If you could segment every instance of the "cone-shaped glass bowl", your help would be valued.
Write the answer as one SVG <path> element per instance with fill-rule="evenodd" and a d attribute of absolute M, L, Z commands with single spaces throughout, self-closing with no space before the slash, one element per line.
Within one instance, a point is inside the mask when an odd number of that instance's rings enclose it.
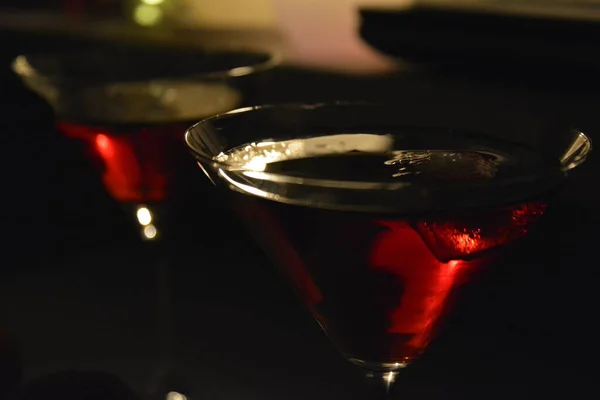
<path fill-rule="evenodd" d="M 28 87 L 37 93 L 52 106 L 56 114 L 58 128 L 64 135 L 84 141 L 91 159 L 99 169 L 104 186 L 111 197 L 131 210 L 140 225 L 142 238 L 157 239 L 157 207 L 164 209 L 163 202 L 172 199 L 178 181 L 184 175 L 180 161 L 185 151 L 181 138 L 186 128 L 197 120 L 242 106 L 252 94 L 256 81 L 256 75 L 273 67 L 277 60 L 272 54 L 242 51 L 215 51 L 196 49 L 191 50 L 112 46 L 90 48 L 83 51 L 70 50 L 58 53 L 21 55 L 14 60 L 12 67 Z"/>
<path fill-rule="evenodd" d="M 290 283 L 335 345 L 348 360 L 377 377 L 388 388 L 398 370 L 406 366 L 424 351 L 451 305 L 455 289 L 476 270 L 526 235 L 546 210 L 548 204 L 569 173 L 586 159 L 592 144 L 583 133 L 571 129 L 520 133 L 518 129 L 499 135 L 459 131 L 447 126 L 434 113 L 425 121 L 409 109 L 393 105 L 337 104 L 263 106 L 240 109 L 199 122 L 186 132 L 186 142 L 205 174 L 222 192 Z"/>

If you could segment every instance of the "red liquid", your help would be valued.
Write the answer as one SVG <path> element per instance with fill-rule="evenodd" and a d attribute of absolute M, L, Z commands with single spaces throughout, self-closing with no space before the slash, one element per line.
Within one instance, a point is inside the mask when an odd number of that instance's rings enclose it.
<path fill-rule="evenodd" d="M 231 191 L 234 207 L 254 232 L 263 247 L 294 285 L 304 301 L 342 353 L 355 362 L 378 362 L 401 363 L 415 358 L 424 350 L 435 332 L 441 318 L 451 306 L 453 289 L 484 263 L 489 262 L 499 248 L 523 236 L 546 209 L 546 203 L 536 202 L 479 211 L 439 214 L 416 218 L 369 213 L 347 212 L 288 205 Z"/>
<path fill-rule="evenodd" d="M 88 145 L 91 157 L 99 162 L 103 184 L 110 195 L 118 202 L 131 203 L 148 203 L 164 201 L 168 196 L 174 177 L 177 164 L 188 157 L 183 146 L 183 134 L 193 122 L 179 122 L 159 124 L 145 124 L 83 125 L 60 120 L 58 127 L 66 136 L 82 140 Z"/>

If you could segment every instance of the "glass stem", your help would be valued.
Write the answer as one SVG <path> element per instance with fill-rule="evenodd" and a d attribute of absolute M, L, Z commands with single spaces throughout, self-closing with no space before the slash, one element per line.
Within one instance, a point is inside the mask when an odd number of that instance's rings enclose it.
<path fill-rule="evenodd" d="M 180 375 L 175 357 L 173 344 L 175 343 L 176 332 L 175 321 L 173 317 L 172 288 L 173 283 L 171 271 L 171 266 L 168 261 L 168 246 L 162 238 L 156 241 L 147 241 L 145 245 L 147 250 L 154 260 L 156 283 L 156 310 L 158 362 L 158 369 L 153 379 L 154 383 L 151 387 L 150 393 L 153 398 L 161 400 L 166 397 L 180 398 L 174 395 L 182 393 L 189 394 L 189 387 L 184 377 Z M 169 397 L 167 393 L 174 394 Z"/>
<path fill-rule="evenodd" d="M 166 371 L 173 368 L 173 352 L 172 345 L 174 338 L 174 327 L 171 312 L 171 306 L 170 279 L 169 266 L 164 258 L 158 258 L 155 263 L 157 282 L 157 308 L 159 343 L 161 354 L 160 358 Z"/>

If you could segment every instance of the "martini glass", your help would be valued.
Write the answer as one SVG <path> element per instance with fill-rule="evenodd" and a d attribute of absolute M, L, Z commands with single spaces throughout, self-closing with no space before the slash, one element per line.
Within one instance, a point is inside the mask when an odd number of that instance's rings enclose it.
<path fill-rule="evenodd" d="M 526 235 L 545 212 L 549 202 L 570 171 L 584 161 L 592 146 L 585 134 L 574 130 L 549 132 L 507 131 L 505 136 L 448 129 L 444 117 L 421 119 L 406 106 L 337 103 L 333 104 L 264 106 L 240 109 L 199 122 L 186 132 L 186 141 L 201 168 L 216 187 L 220 189 L 263 248 L 290 283 L 335 346 L 347 360 L 368 372 L 385 398 L 397 374 L 425 350 L 452 305 L 456 289 L 474 273 Z"/>
<path fill-rule="evenodd" d="M 92 162 L 96 165 L 107 193 L 122 206 L 145 242 L 140 255 L 142 260 L 149 259 L 155 268 L 157 302 L 156 307 L 159 362 L 149 390 L 160 399 L 170 390 L 186 386 L 173 358 L 174 328 L 171 301 L 172 281 L 165 249 L 175 226 L 169 223 L 184 199 L 204 194 L 187 190 L 191 185 L 182 184 L 189 175 L 188 164 L 181 162 L 186 151 L 182 138 L 186 128 L 198 119 L 231 110 L 244 104 L 257 82 L 256 75 L 273 67 L 277 61 L 271 54 L 231 50 L 226 51 L 169 49 L 134 47 L 102 46 L 91 49 L 65 51 L 61 53 L 22 55 L 14 60 L 12 67 L 26 85 L 49 103 L 55 111 L 58 130 L 65 136 L 82 141 Z"/>
<path fill-rule="evenodd" d="M 59 53 L 22 55 L 14 60 L 12 67 L 26 85 L 49 103 L 56 113 L 58 130 L 68 137 L 83 141 L 91 161 L 98 167 L 105 189 L 112 198 L 123 206 L 138 227 L 143 240 L 156 241 L 164 232 L 164 225 L 168 220 L 166 203 L 176 203 L 181 189 L 190 185 L 181 185 L 179 181 L 186 176 L 185 165 L 180 162 L 185 150 L 181 139 L 186 128 L 199 119 L 230 110 L 244 105 L 256 82 L 255 75 L 275 66 L 275 59 L 271 54 L 243 51 L 217 51 L 197 49 L 192 50 L 114 46 L 108 47 L 98 46 L 92 49 L 63 51 Z"/>

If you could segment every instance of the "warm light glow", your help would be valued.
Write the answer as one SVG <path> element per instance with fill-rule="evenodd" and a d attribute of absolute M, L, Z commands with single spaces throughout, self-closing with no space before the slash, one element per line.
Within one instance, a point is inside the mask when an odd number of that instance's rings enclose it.
<path fill-rule="evenodd" d="M 359 7 L 371 4 L 378 6 L 392 4 L 397 9 L 408 4 L 414 0 L 345 0 L 327 1 L 282 0 L 273 2 L 276 11 L 280 29 L 286 40 L 286 44 L 289 49 L 286 53 L 286 62 L 305 66 L 338 70 L 351 73 L 357 73 L 376 74 L 397 69 L 400 62 L 396 60 L 392 60 L 382 55 L 364 42 L 359 35 L 360 20 Z"/>
<path fill-rule="evenodd" d="M 258 156 L 252 158 L 247 162 L 245 163 L 244 167 L 245 169 L 249 169 L 252 171 L 265 171 L 267 167 L 268 164 L 272 162 L 271 160 L 264 156 Z M 275 158 L 272 159 L 275 160 Z"/>
<path fill-rule="evenodd" d="M 166 400 L 187 400 L 187 397 L 184 395 L 180 393 L 173 391 L 172 391 L 168 393 L 166 397 Z"/>
<path fill-rule="evenodd" d="M 106 135 L 102 134 L 98 134 L 96 137 L 96 145 L 99 151 L 104 154 L 108 157 L 111 157 L 113 153 L 111 146 L 110 140 Z"/>
<path fill-rule="evenodd" d="M 178 0 L 177 5 L 185 9 L 185 13 L 178 13 L 178 18 L 194 27 L 201 26 L 209 28 L 224 29 L 247 29 L 251 30 L 260 29 L 271 29 L 275 28 L 276 18 L 273 1 L 274 0 Z"/>
<path fill-rule="evenodd" d="M 457 260 L 452 260 L 447 263 L 448 267 L 449 270 L 452 271 L 455 269 L 459 266 L 461 261 Z"/>
<path fill-rule="evenodd" d="M 150 210 L 146 207 L 139 207 L 136 214 L 138 220 L 140 224 L 144 226 L 149 225 L 152 221 L 152 216 Z"/>
<path fill-rule="evenodd" d="M 197 162 L 198 165 L 205 175 L 211 182 L 214 186 L 215 184 L 215 182 L 213 180 L 211 176 L 208 172 L 200 162 Z"/>
<path fill-rule="evenodd" d="M 455 245 L 461 252 L 467 254 L 471 254 L 476 252 L 482 247 L 482 242 L 480 233 L 481 229 L 474 229 L 470 231 L 461 232 L 459 231 L 454 233 L 453 237 L 452 237 Z"/>
<path fill-rule="evenodd" d="M 29 76 L 36 72 L 34 70 L 31 66 L 25 57 L 21 55 L 16 58 L 12 66 L 14 71 L 20 75 L 25 76 Z"/>
<path fill-rule="evenodd" d="M 149 5 L 158 5 L 163 3 L 165 1 L 163 0 L 141 0 L 142 3 Z"/>
<path fill-rule="evenodd" d="M 154 239 L 157 235 L 157 230 L 154 225 L 150 224 L 146 226 L 145 226 L 143 230 L 143 232 L 144 236 L 148 239 Z"/>
<path fill-rule="evenodd" d="M 183 127 L 188 124 L 165 126 L 155 129 L 141 129 L 137 128 L 127 131 L 120 129 L 118 133 L 112 132 L 108 129 L 91 126 L 73 124 L 65 122 L 59 122 L 59 129 L 68 137 L 82 139 L 90 144 L 90 157 L 99 168 L 105 188 L 114 199 L 120 202 L 134 203 L 140 205 L 163 201 L 166 196 L 172 169 L 169 164 L 169 156 L 177 151 Z"/>
<path fill-rule="evenodd" d="M 431 338 L 435 325 L 443 313 L 450 293 L 456 282 L 458 273 L 462 266 L 468 266 L 465 262 L 454 260 L 444 263 L 436 259 L 417 233 L 406 222 L 384 221 L 378 222 L 388 229 L 377 238 L 371 254 L 371 262 L 372 268 L 382 270 L 396 276 L 404 282 L 404 287 L 401 301 L 391 314 L 391 323 L 387 333 L 405 334 L 410 333 L 414 335 L 408 343 L 412 348 L 421 349 L 425 347 Z"/>
<path fill-rule="evenodd" d="M 251 111 L 255 109 L 256 108 L 251 106 L 249 107 L 243 107 L 228 111 L 227 114 L 236 114 Z"/>
<path fill-rule="evenodd" d="M 245 67 L 240 67 L 232 69 L 229 72 L 231 76 L 243 76 L 252 73 L 253 69 L 253 67 L 247 66 L 243 66 Z"/>
<path fill-rule="evenodd" d="M 388 382 L 390 383 L 394 381 L 395 375 L 395 373 L 391 371 L 390 372 L 384 375 L 384 379 Z"/>
<path fill-rule="evenodd" d="M 227 153 L 221 153 L 215 157 L 215 161 L 228 164 L 228 166 L 258 172 L 265 171 L 269 164 L 290 159 L 297 159 L 315 157 L 322 155 L 344 154 L 353 151 L 378 154 L 390 151 L 393 146 L 393 137 L 389 135 L 357 134 L 340 134 L 296 140 L 278 141 L 280 142 L 269 141 L 254 143 L 238 147 Z"/>
<path fill-rule="evenodd" d="M 592 147 L 591 141 L 582 133 L 578 132 L 577 136 L 569 146 L 562 156 L 560 160 L 563 170 L 569 170 L 577 166 L 583 162 L 586 158 L 588 154 Z"/>
<path fill-rule="evenodd" d="M 157 24 L 162 19 L 163 15 L 163 11 L 158 7 L 154 5 L 142 4 L 134 8 L 134 13 L 133 17 L 136 23 L 143 26 L 152 26 Z"/>
<path fill-rule="evenodd" d="M 236 181 L 227 175 L 227 173 L 223 170 L 219 170 L 219 175 L 234 187 L 239 189 L 243 192 L 245 192 L 259 197 L 272 199 L 273 200 L 281 200 L 281 197 L 262 190 L 254 187 L 250 185 L 243 184 Z"/>
<path fill-rule="evenodd" d="M 266 147 L 276 145 L 277 142 L 269 141 L 265 141 L 256 144 L 257 147 Z"/>
<path fill-rule="evenodd" d="M 473 213 L 443 221 L 425 221 L 415 224 L 416 229 L 436 255 L 441 260 L 459 259 L 498 247 L 513 241 L 525 235 L 531 226 L 545 212 L 546 204 L 537 201 L 517 206 L 488 211 Z"/>
<path fill-rule="evenodd" d="M 393 371 L 391 371 L 383 375 L 384 382 L 386 389 L 386 390 L 389 394 L 389 392 L 395 380 L 397 373 Z"/>

